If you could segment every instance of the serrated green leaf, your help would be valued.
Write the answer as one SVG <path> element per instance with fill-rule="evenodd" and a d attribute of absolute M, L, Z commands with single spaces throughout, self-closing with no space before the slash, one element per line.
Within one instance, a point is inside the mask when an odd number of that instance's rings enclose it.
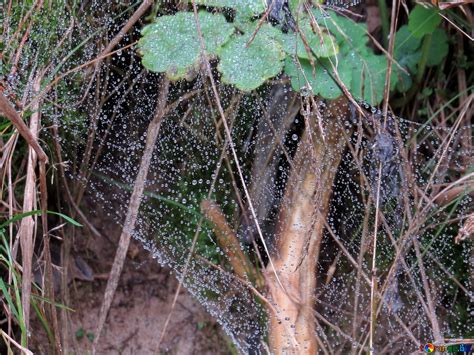
<path fill-rule="evenodd" d="M 336 55 L 339 51 L 339 47 L 334 37 L 329 33 L 325 27 L 320 26 L 320 32 L 315 34 L 312 29 L 310 24 L 310 20 L 306 18 L 298 24 L 301 31 L 305 35 L 307 43 L 310 47 L 312 56 L 323 57 L 328 57 Z M 309 54 L 307 49 L 304 44 L 303 40 L 299 34 L 293 33 L 290 33 L 283 35 L 283 45 L 286 52 L 292 55 L 296 55 L 301 58 L 305 59 L 309 59 Z"/>
<path fill-rule="evenodd" d="M 449 50 L 448 37 L 444 29 L 439 28 L 434 31 L 432 37 L 431 44 L 426 64 L 428 66 L 434 66 L 439 65 L 446 56 L 448 54 Z"/>
<path fill-rule="evenodd" d="M 248 28 L 250 27 L 253 22 L 252 18 L 248 16 L 244 15 L 240 12 L 236 12 L 235 17 L 234 15 L 233 23 L 234 27 L 240 31 L 245 33 Z"/>
<path fill-rule="evenodd" d="M 439 24 L 440 24 L 441 20 L 438 9 L 434 7 L 430 7 L 428 8 L 421 5 L 417 4 L 413 10 L 410 13 L 408 21 L 408 28 L 416 38 L 422 38 L 426 34 L 432 34 Z"/>
<path fill-rule="evenodd" d="M 265 12 L 266 8 L 265 2 L 261 0 L 195 0 L 195 4 L 199 5 L 222 8 L 230 8 L 235 10 L 242 15 L 249 17 L 253 17 L 262 13 Z M 192 0 L 188 0 L 188 2 L 192 3 Z"/>
<path fill-rule="evenodd" d="M 285 54 L 278 40 L 281 33 L 279 31 L 268 24 L 264 24 L 260 29 L 250 45 L 246 46 L 252 34 L 250 31 L 244 35 L 236 35 L 219 50 L 218 53 L 220 60 L 218 69 L 222 74 L 222 81 L 226 83 L 231 84 L 244 91 L 250 91 L 262 85 L 266 80 L 279 74 L 283 67 L 283 61 Z"/>
<path fill-rule="evenodd" d="M 318 94 L 327 99 L 334 99 L 340 96 L 342 92 L 333 77 L 335 76 L 330 64 L 329 59 L 320 59 L 315 66 L 315 74 L 313 77 L 313 70 L 310 62 L 304 59 L 299 60 L 300 64 L 296 63 L 294 59 L 288 56 L 285 65 L 285 73 L 290 77 L 292 88 L 296 91 L 300 92 L 303 88 L 307 88 L 307 81 L 309 82 L 313 94 Z M 350 87 L 351 81 L 351 71 L 349 66 L 345 65 L 339 68 L 338 73 L 339 77 L 346 86 Z"/>
<path fill-rule="evenodd" d="M 142 64 L 148 69 L 154 72 L 166 72 L 168 77 L 173 80 L 177 80 L 185 78 L 188 72 L 192 70 L 198 63 L 201 53 L 201 47 L 196 25 L 194 14 L 190 12 L 181 12 L 171 16 L 163 16 L 156 19 L 154 23 L 147 26 L 142 30 L 142 37 L 138 44 L 139 51 L 143 55 Z M 233 25 L 227 22 L 222 14 L 213 14 L 201 11 L 198 15 L 207 53 L 211 54 L 215 54 L 218 48 L 224 44 L 230 37 L 234 31 Z"/>

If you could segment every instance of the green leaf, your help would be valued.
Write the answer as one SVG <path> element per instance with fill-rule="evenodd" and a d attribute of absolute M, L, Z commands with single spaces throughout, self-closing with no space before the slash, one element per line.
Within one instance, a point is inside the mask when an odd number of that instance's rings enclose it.
<path fill-rule="evenodd" d="M 300 0 L 289 0 L 288 3 L 290 11 L 294 18 L 299 18 L 303 11 L 302 1 Z"/>
<path fill-rule="evenodd" d="M 313 70 L 310 62 L 304 59 L 299 60 L 300 65 L 294 60 L 289 55 L 285 63 L 285 73 L 290 76 L 292 88 L 296 91 L 300 92 L 303 88 L 307 88 L 307 81 L 309 82 L 313 94 L 318 94 L 327 99 L 334 99 L 340 96 L 342 92 L 333 78 L 335 76 L 330 64 L 329 59 L 321 59 L 316 63 L 314 77 L 313 74 Z M 339 68 L 338 73 L 339 77 L 346 86 L 350 87 L 351 81 L 351 71 L 349 66 L 344 65 Z"/>
<path fill-rule="evenodd" d="M 231 84 L 244 91 L 250 91 L 262 85 L 266 80 L 279 74 L 283 67 L 283 60 L 285 56 L 279 40 L 282 33 L 268 24 L 264 24 L 260 29 L 250 45 L 246 46 L 252 35 L 250 31 L 242 36 L 236 35 L 218 51 L 220 62 L 217 69 L 222 73 L 222 81 L 226 83 Z M 256 23 L 253 27 L 256 28 Z"/>
<path fill-rule="evenodd" d="M 392 69 L 397 77 L 398 78 L 396 88 L 401 92 L 405 92 L 409 90 L 412 85 L 412 74 L 415 74 L 417 70 L 417 66 L 421 56 L 420 45 L 421 47 L 421 39 L 414 37 L 406 25 L 404 25 L 397 31 L 395 39 L 394 50 L 394 58 L 398 64 L 406 70 L 406 71 L 402 71 L 398 66 L 394 65 Z M 409 73 L 405 72 L 409 71 Z"/>
<path fill-rule="evenodd" d="M 201 53 L 201 46 L 195 19 L 194 14 L 190 12 L 181 12 L 171 16 L 163 16 L 156 19 L 154 23 L 147 26 L 142 30 L 142 37 L 138 43 L 139 51 L 143 55 L 142 64 L 148 69 L 154 72 L 165 72 L 170 79 L 177 80 L 185 78 L 189 72 L 199 65 L 199 60 Z M 198 16 L 207 53 L 211 54 L 215 54 L 218 48 L 224 44 L 230 37 L 234 31 L 233 25 L 227 22 L 222 14 L 213 14 L 205 12 L 200 12 Z"/>
<path fill-rule="evenodd" d="M 265 1 L 259 0 L 195 0 L 196 5 L 202 5 L 211 7 L 226 8 L 230 8 L 235 10 L 241 15 L 249 17 L 253 17 L 258 15 L 266 11 Z M 188 2 L 192 3 L 192 0 L 188 0 Z"/>
<path fill-rule="evenodd" d="M 410 12 L 408 22 L 408 28 L 416 38 L 422 38 L 426 34 L 430 34 L 434 32 L 434 31 L 441 22 L 441 18 L 438 12 L 440 11 L 437 8 L 433 7 L 428 8 L 421 5 L 417 4 L 414 9 Z"/>
<path fill-rule="evenodd" d="M 399 68 L 394 68 L 395 70 L 395 74 L 397 77 L 397 82 L 396 87 L 399 92 L 404 93 L 402 92 L 407 92 L 411 87 L 413 83 L 412 76 L 412 74 L 401 71 Z"/>
<path fill-rule="evenodd" d="M 312 29 L 310 23 L 310 19 L 307 18 L 300 22 L 299 27 L 304 34 L 312 53 L 310 54 L 319 57 L 328 57 L 336 55 L 339 51 L 339 47 L 334 37 L 329 33 L 325 27 L 320 26 L 320 32 L 315 34 Z M 300 35 L 295 33 L 288 33 L 283 36 L 283 45 L 286 52 L 292 55 L 296 54 L 299 57 L 305 59 L 309 59 L 309 54 Z"/>
<path fill-rule="evenodd" d="M 444 29 L 438 28 L 433 32 L 432 37 L 431 44 L 426 64 L 429 67 L 439 65 L 446 56 L 448 54 L 449 50 L 448 37 Z"/>
<path fill-rule="evenodd" d="M 94 341 L 95 337 L 94 333 L 92 332 L 87 332 L 86 336 L 91 343 Z"/>
<path fill-rule="evenodd" d="M 84 329 L 82 327 L 80 328 L 76 331 L 75 335 L 78 340 L 82 339 L 84 337 L 85 333 Z"/>
<path fill-rule="evenodd" d="M 420 59 L 421 54 L 419 50 L 421 43 L 421 39 L 417 38 L 409 31 L 408 26 L 404 25 L 397 31 L 395 39 L 394 50 L 394 57 L 397 62 L 403 67 L 408 68 L 412 73 L 416 73 L 416 67 Z"/>
<path fill-rule="evenodd" d="M 383 95 L 387 65 L 387 60 L 385 56 L 373 54 L 367 47 L 362 50 L 358 51 L 353 50 L 348 52 L 344 59 L 345 66 L 351 67 L 352 73 L 352 79 L 350 87 L 351 93 L 357 98 L 362 99 L 373 105 L 377 105 L 383 99 Z M 391 87 L 394 88 L 397 78 L 392 72 Z"/>
<path fill-rule="evenodd" d="M 15 215 L 11 218 L 0 225 L 0 229 L 4 228 L 10 224 L 29 216 L 35 215 L 39 215 L 43 212 L 40 210 L 34 210 L 32 211 L 23 213 Z M 81 227 L 82 227 L 82 225 L 70 217 L 61 213 L 47 210 L 46 213 L 49 214 L 57 215 L 64 219 L 68 222 L 76 226 Z"/>

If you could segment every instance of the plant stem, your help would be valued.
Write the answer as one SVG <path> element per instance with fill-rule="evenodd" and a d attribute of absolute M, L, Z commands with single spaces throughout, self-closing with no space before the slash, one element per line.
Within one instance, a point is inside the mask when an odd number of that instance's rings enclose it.
<path fill-rule="evenodd" d="M 378 5 L 380 13 L 380 16 L 382 24 L 383 44 L 383 45 L 386 49 L 388 45 L 388 37 L 390 29 L 388 17 L 388 11 L 387 7 L 386 2 L 385 0 L 378 0 Z"/>

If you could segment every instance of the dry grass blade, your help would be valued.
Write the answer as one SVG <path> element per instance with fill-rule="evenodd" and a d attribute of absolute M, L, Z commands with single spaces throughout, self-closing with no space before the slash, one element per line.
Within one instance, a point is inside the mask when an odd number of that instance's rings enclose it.
<path fill-rule="evenodd" d="M 0 330 L 0 334 L 4 339 L 5 343 L 11 342 L 14 346 L 18 348 L 18 350 L 19 350 L 26 355 L 33 355 L 33 352 L 22 346 L 18 343 L 11 337 L 1 329 Z"/>
<path fill-rule="evenodd" d="M 20 116 L 4 96 L 0 94 L 0 113 L 2 111 L 6 118 L 10 120 L 17 129 L 20 134 L 27 142 L 32 148 L 35 152 L 39 159 L 44 162 L 47 162 L 48 160 L 47 156 L 37 141 L 37 137 L 28 127 L 23 121 Z"/>
<path fill-rule="evenodd" d="M 23 313 L 26 329 L 29 330 L 30 322 L 30 309 L 31 285 L 33 281 L 32 264 L 35 240 L 35 222 L 33 216 L 22 218 L 18 234 L 20 241 L 22 256 L 22 266 L 23 270 L 22 277 L 22 299 Z M 35 210 L 37 205 L 37 201 L 36 168 L 38 155 L 31 145 L 28 154 L 27 171 L 24 192 L 24 197 L 22 211 L 24 213 Z M 37 142 L 38 134 L 40 126 L 39 104 L 37 101 L 32 105 L 35 109 L 30 119 L 30 126 L 28 131 L 31 135 L 31 142 Z M 0 94 L 0 103 L 3 98 Z"/>

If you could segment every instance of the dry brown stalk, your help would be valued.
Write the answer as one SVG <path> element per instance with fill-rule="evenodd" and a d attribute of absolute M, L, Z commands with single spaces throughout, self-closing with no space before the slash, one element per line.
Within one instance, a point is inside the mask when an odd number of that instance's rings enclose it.
<path fill-rule="evenodd" d="M 473 212 L 466 220 L 462 228 L 460 229 L 458 234 L 455 239 L 455 243 L 458 244 L 462 241 L 469 239 L 474 239 L 474 214 Z"/>
<path fill-rule="evenodd" d="M 22 256 L 22 299 L 23 317 L 27 331 L 29 331 L 30 319 L 30 308 L 31 286 L 33 278 L 32 271 L 32 262 L 35 240 L 34 242 L 35 230 L 35 222 L 33 216 L 22 218 L 18 234 L 20 241 Z M 37 205 L 37 199 L 36 173 L 35 171 L 38 157 L 33 145 L 30 145 L 28 156 L 26 181 L 25 182 L 23 206 L 22 211 L 24 213 L 35 210 Z M 39 103 L 37 102 L 32 106 L 36 109 L 31 116 L 29 129 L 25 128 L 28 133 L 30 141 L 37 144 L 37 140 L 39 129 Z M 16 120 L 22 123 L 26 126 L 16 112 L 8 103 L 4 97 L 0 94 L 0 103 L 5 104 L 2 108 L 6 116 L 12 120 Z"/>
<path fill-rule="evenodd" d="M 43 251 L 45 262 L 45 297 L 50 301 L 46 306 L 49 317 L 52 323 L 54 342 L 54 344 L 51 344 L 56 354 L 62 353 L 56 306 L 55 305 L 55 297 L 54 293 L 53 280 L 51 256 L 49 244 L 49 236 L 47 218 L 47 194 L 46 171 L 46 167 L 45 162 L 40 160 L 39 163 L 39 177 L 40 199 L 43 235 Z M 32 119 L 34 115 L 38 126 L 38 132 L 39 132 L 41 113 L 40 114 L 41 102 L 39 98 L 38 99 L 34 99 Z M 40 90 L 44 72 L 40 71 L 34 81 L 33 86 L 33 90 L 34 94 L 38 93 Z"/>
<path fill-rule="evenodd" d="M 262 288 L 264 284 L 263 276 L 257 272 L 247 257 L 242 250 L 236 234 L 230 227 L 227 222 L 223 213 L 218 205 L 214 201 L 208 200 L 203 200 L 201 203 L 201 210 L 205 215 L 214 225 L 213 230 L 216 235 L 217 242 L 220 248 L 224 250 L 235 273 L 240 279 L 255 278 L 256 280 L 256 284 L 258 289 Z"/>
<path fill-rule="evenodd" d="M 306 130 L 293 160 L 297 170 L 291 172 L 279 217 L 279 228 L 277 228 L 275 265 L 278 275 L 286 286 L 287 293 L 279 287 L 274 276 L 267 271 L 268 285 L 273 302 L 279 311 L 278 315 L 271 314 L 269 329 L 270 349 L 277 353 L 288 352 L 317 353 L 317 340 L 315 336 L 313 308 L 315 304 L 316 276 L 316 268 L 321 240 L 328 211 L 333 182 L 345 145 L 340 124 L 344 116 L 349 114 L 347 100 L 343 97 L 328 104 L 332 111 L 324 112 L 326 138 L 323 142 L 319 129 Z M 311 148 L 310 143 L 309 130 L 314 136 L 312 140 L 315 145 Z M 296 347 L 292 345 L 290 336 L 294 337 L 297 343 Z M 285 328 L 290 328 L 293 334 L 287 334 Z M 314 114 L 310 123 L 315 124 L 316 118 Z M 314 165 L 309 163 L 314 158 Z"/>
<path fill-rule="evenodd" d="M 24 122 L 20 116 L 10 103 L 7 98 L 0 94 L 0 111 L 7 119 L 11 121 L 22 137 L 26 140 L 28 144 L 35 152 L 39 160 L 47 163 L 48 161 L 47 155 L 46 155 L 41 147 L 37 142 L 37 138 Z"/>

